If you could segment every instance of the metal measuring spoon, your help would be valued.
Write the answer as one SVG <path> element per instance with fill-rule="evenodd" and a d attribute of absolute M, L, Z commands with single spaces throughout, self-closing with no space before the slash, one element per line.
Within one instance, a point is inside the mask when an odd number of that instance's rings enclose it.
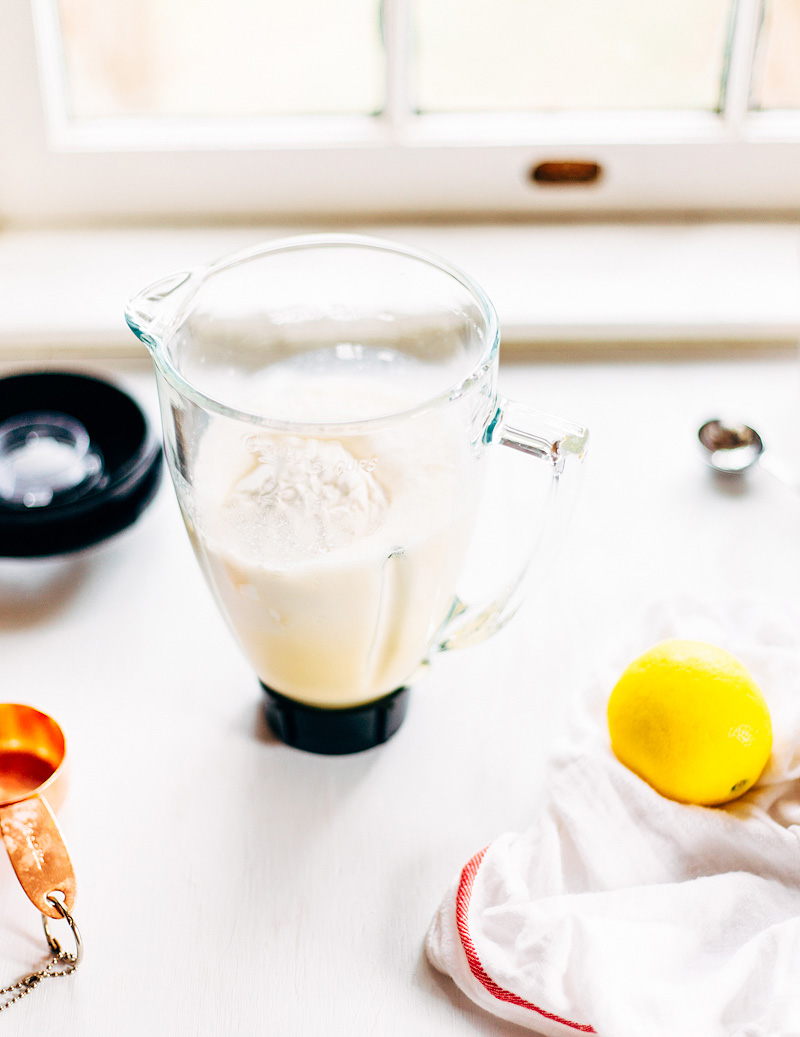
<path fill-rule="evenodd" d="M 52 717 L 30 706 L 14 703 L 1 703 L 0 708 L 0 845 L 4 842 L 16 874 L 25 892 L 42 914 L 51 918 L 64 918 L 63 911 L 49 899 L 52 894 L 61 893 L 67 911 L 71 911 L 75 897 L 75 874 L 61 833 L 45 794 L 58 806 L 64 795 L 66 742 L 60 727 Z"/>
<path fill-rule="evenodd" d="M 698 432 L 698 438 L 704 450 L 706 463 L 716 472 L 726 475 L 741 475 L 758 462 L 763 469 L 780 481 L 793 489 L 798 489 L 797 480 L 791 472 L 771 456 L 765 456 L 763 441 L 756 430 L 745 424 L 728 424 L 718 419 L 713 419 L 703 424 Z"/>

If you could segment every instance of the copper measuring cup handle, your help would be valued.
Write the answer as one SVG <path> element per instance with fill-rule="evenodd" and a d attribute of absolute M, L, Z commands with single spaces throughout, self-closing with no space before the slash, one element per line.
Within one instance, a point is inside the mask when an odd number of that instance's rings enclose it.
<path fill-rule="evenodd" d="M 0 808 L 0 829 L 15 872 L 25 893 L 42 913 L 54 919 L 62 918 L 62 914 L 46 898 L 56 892 L 62 893 L 66 909 L 71 912 L 76 893 L 76 886 L 73 868 L 60 829 L 46 800 L 37 795 L 28 799 Z"/>
<path fill-rule="evenodd" d="M 66 748 L 64 736 L 56 722 L 46 714 L 25 705 L 0 703 L 0 830 L 14 870 L 25 893 L 42 914 L 53 919 L 63 918 L 63 913 L 49 898 L 60 892 L 65 909 L 70 913 L 76 896 L 76 886 L 73 868 L 59 826 L 43 793 L 48 790 L 57 796 Z"/>

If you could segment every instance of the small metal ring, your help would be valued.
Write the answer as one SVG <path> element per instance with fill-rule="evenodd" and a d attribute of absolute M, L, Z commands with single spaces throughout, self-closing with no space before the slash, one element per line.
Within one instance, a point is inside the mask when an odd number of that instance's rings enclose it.
<path fill-rule="evenodd" d="M 43 929 L 49 946 L 54 955 L 77 966 L 81 961 L 83 954 L 83 948 L 82 941 L 78 927 L 66 906 L 54 893 L 46 894 L 45 900 L 53 905 L 69 926 L 75 942 L 75 953 L 71 954 L 63 950 L 59 942 L 51 933 L 49 924 L 50 918 L 42 912 Z"/>

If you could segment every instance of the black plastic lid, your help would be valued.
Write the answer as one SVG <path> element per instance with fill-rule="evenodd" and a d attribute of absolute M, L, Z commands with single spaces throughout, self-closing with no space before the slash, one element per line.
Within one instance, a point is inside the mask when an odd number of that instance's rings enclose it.
<path fill-rule="evenodd" d="M 47 557 L 79 550 L 105 540 L 132 524 L 152 499 L 159 483 L 162 467 L 162 449 L 139 406 L 123 391 L 106 381 L 83 374 L 49 371 L 14 375 L 0 379 L 0 557 Z"/>
<path fill-rule="evenodd" d="M 270 727 L 279 739 L 290 746 L 318 754 L 339 755 L 359 752 L 384 743 L 400 728 L 407 711 L 410 688 L 404 687 L 377 700 L 364 705 L 342 708 L 322 708 L 300 703 L 272 690 L 261 682 L 266 698 L 266 715 Z"/>

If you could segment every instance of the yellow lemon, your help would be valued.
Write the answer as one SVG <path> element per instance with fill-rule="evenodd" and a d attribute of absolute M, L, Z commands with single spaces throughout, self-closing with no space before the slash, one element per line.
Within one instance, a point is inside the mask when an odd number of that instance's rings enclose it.
<path fill-rule="evenodd" d="M 620 677 L 608 701 L 608 723 L 613 751 L 619 760 L 666 797 L 686 803 L 714 805 L 736 798 L 750 788 L 761 775 L 771 752 L 772 730 L 768 707 L 761 692 L 742 663 L 724 649 L 702 642 L 676 639 L 661 642 L 632 662 Z"/>

